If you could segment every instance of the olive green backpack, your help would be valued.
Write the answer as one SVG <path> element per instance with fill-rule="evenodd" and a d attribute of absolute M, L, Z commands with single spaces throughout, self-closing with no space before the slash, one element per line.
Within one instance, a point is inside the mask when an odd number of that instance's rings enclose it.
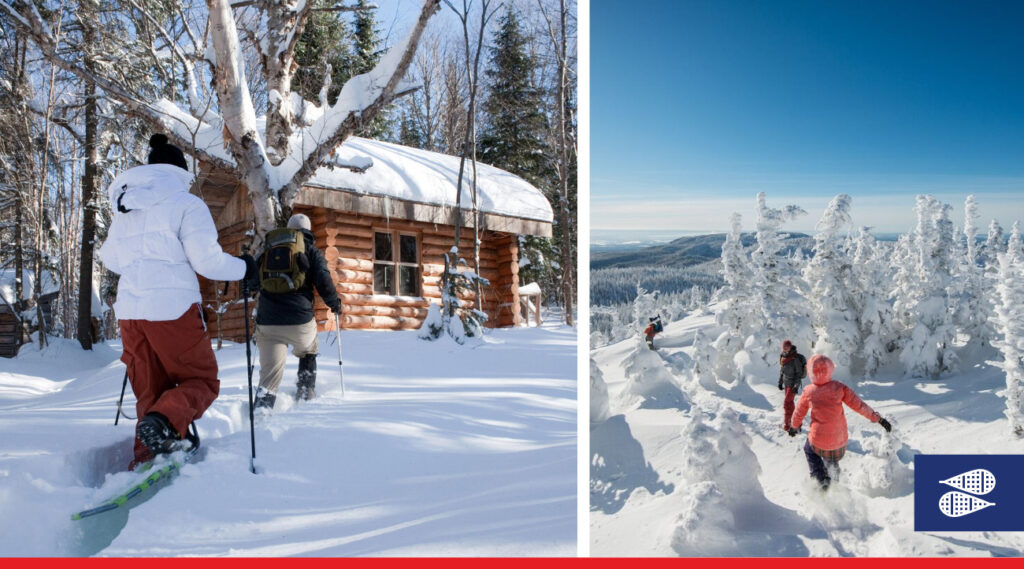
<path fill-rule="evenodd" d="M 301 288 L 305 282 L 307 272 L 301 268 L 297 256 L 305 254 L 305 241 L 302 233 L 299 229 L 281 228 L 270 231 L 266 238 L 266 247 L 261 259 L 259 275 L 261 290 L 273 293 L 284 293 L 293 292 Z"/>

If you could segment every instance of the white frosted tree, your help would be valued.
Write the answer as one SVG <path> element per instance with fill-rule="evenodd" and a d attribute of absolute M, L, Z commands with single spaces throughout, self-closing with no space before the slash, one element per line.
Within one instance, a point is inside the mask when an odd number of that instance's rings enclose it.
<path fill-rule="evenodd" d="M 995 314 L 993 320 L 1001 336 L 995 343 L 1002 353 L 1003 359 L 1002 367 L 1006 377 L 1006 407 L 1005 414 L 1008 419 L 1013 433 L 1019 437 L 1024 436 L 1024 252 L 1022 246 L 1019 223 L 1014 223 L 1007 251 L 998 255 L 998 268 L 995 301 Z"/>
<path fill-rule="evenodd" d="M 998 263 L 998 254 L 1006 251 L 1005 238 L 1004 230 L 997 220 L 993 219 L 990 223 L 988 230 L 986 241 L 982 247 L 981 254 L 984 264 L 994 272 Z"/>
<path fill-rule="evenodd" d="M 948 289 L 952 277 L 951 268 L 953 261 L 950 253 L 954 247 L 953 226 L 950 216 L 950 207 L 929 195 L 918 195 L 916 208 L 918 221 L 909 243 L 911 256 L 901 261 L 905 266 L 897 273 L 896 310 L 906 339 L 899 357 L 908 377 L 935 377 L 955 370 L 957 362 L 953 341 L 956 333 L 956 327 L 951 313 Z"/>
<path fill-rule="evenodd" d="M 967 196 L 965 203 L 965 223 L 964 227 L 965 247 L 957 265 L 956 277 L 952 280 L 950 294 L 955 297 L 956 321 L 961 330 L 970 336 L 971 342 L 981 345 L 988 345 L 994 335 L 991 321 L 993 309 L 989 288 L 989 281 L 985 277 L 985 271 L 978 242 L 978 229 L 976 223 L 979 217 L 974 194 Z"/>
<path fill-rule="evenodd" d="M 748 335 L 757 329 L 760 317 L 751 285 L 753 275 L 749 258 L 744 250 L 742 242 L 742 219 L 739 213 L 733 213 L 731 217 L 731 230 L 727 235 L 722 247 L 722 275 L 725 285 L 718 293 L 717 297 L 722 305 L 716 315 L 716 321 L 724 329 L 712 345 L 716 357 L 712 372 L 719 381 L 730 382 L 739 377 L 733 362 L 734 356 L 742 349 Z"/>
<path fill-rule="evenodd" d="M 692 371 L 694 379 L 702 386 L 709 390 L 715 388 L 717 384 L 714 372 L 714 368 L 717 357 L 715 349 L 701 328 L 697 328 L 694 334 L 693 344 L 693 366 Z"/>
<path fill-rule="evenodd" d="M 802 336 L 807 327 L 809 314 L 802 294 L 798 268 L 790 257 L 781 254 L 783 247 L 783 235 L 779 232 L 783 224 L 808 212 L 798 206 L 790 205 L 778 209 L 767 207 L 766 195 L 762 192 L 757 194 L 757 230 L 755 235 L 757 246 L 751 254 L 753 273 L 751 287 L 760 317 L 761 328 L 751 346 L 758 352 L 750 356 L 760 358 L 767 362 L 774 361 L 774 355 L 780 351 L 782 340 L 790 338 L 797 342 L 804 340 Z"/>
<path fill-rule="evenodd" d="M 659 298 L 660 292 L 656 290 L 650 292 L 645 289 L 638 282 L 637 287 L 637 294 L 633 304 L 633 320 L 634 334 L 637 339 L 637 349 L 648 350 L 643 332 L 650 322 L 650 319 L 660 314 Z"/>
<path fill-rule="evenodd" d="M 818 231 L 814 238 L 814 256 L 806 265 L 803 275 L 809 286 L 808 300 L 812 310 L 812 321 L 816 338 L 815 352 L 826 353 L 839 365 L 849 368 L 853 356 L 859 349 L 859 316 L 854 301 L 856 286 L 852 268 L 852 260 L 841 232 L 850 225 L 851 197 L 846 194 L 839 194 L 832 199 L 816 227 Z"/>
<path fill-rule="evenodd" d="M 865 377 L 871 378 L 887 360 L 889 355 L 889 346 L 894 337 L 893 322 L 893 311 L 888 299 L 889 293 L 884 284 L 892 282 L 892 272 L 889 265 L 890 251 L 882 244 L 877 242 L 868 227 L 861 227 L 853 245 L 853 280 L 855 292 L 853 302 L 859 316 L 858 320 L 860 341 L 858 355 L 863 367 Z"/>

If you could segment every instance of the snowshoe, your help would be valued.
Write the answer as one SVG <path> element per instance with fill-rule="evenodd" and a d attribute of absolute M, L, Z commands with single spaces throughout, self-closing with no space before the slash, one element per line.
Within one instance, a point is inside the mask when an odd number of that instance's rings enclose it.
<path fill-rule="evenodd" d="M 182 441 L 167 419 L 162 414 L 153 412 L 146 415 L 137 425 L 136 435 L 139 439 L 150 451 L 154 455 L 166 454 L 187 448 L 198 447 L 199 443 L 198 435 L 193 433 L 187 433 L 186 440 Z"/>
<path fill-rule="evenodd" d="M 254 403 L 254 409 L 264 409 L 268 411 L 273 409 L 276 399 L 276 394 L 270 392 L 262 387 L 258 387 Z"/>

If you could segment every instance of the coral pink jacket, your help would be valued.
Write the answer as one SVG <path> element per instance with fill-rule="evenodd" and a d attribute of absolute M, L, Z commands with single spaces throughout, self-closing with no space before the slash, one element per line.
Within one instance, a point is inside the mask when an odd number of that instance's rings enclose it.
<path fill-rule="evenodd" d="M 848 429 L 843 408 L 843 403 L 872 422 L 877 422 L 881 416 L 858 397 L 851 388 L 840 382 L 831 380 L 835 365 L 826 356 L 816 355 L 811 357 L 808 363 L 808 371 L 813 384 L 805 389 L 798 402 L 792 420 L 793 428 L 799 429 L 810 407 L 811 421 L 809 433 L 809 441 L 813 446 L 823 450 L 832 450 L 844 447 L 848 440 Z"/>

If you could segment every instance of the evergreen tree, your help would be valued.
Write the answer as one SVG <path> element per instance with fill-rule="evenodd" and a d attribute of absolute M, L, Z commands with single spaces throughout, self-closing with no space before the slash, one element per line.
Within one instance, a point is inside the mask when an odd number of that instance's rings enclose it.
<path fill-rule="evenodd" d="M 1006 413 L 1012 432 L 1019 437 L 1024 435 L 1024 252 L 1022 248 L 1019 224 L 1015 222 L 1007 251 L 998 255 L 998 282 L 996 289 L 994 321 L 1002 337 L 996 344 L 1003 356 L 1003 369 L 1006 376 Z"/>
<path fill-rule="evenodd" d="M 839 366 L 849 367 L 859 347 L 859 321 L 854 302 L 852 264 L 843 239 L 838 232 L 850 224 L 851 197 L 846 194 L 840 194 L 831 201 L 817 225 L 819 233 L 815 235 L 814 256 L 803 271 L 810 288 L 809 300 L 813 311 L 813 324 L 816 337 L 816 351 L 830 355 Z"/>
<path fill-rule="evenodd" d="M 762 330 L 754 340 L 753 346 L 758 352 L 751 357 L 760 357 L 766 362 L 774 361 L 774 355 L 781 351 L 781 344 L 784 338 L 790 338 L 799 344 L 806 330 L 809 316 L 802 294 L 798 268 L 792 258 L 782 255 L 782 237 L 780 230 L 783 223 L 807 213 L 801 208 L 792 204 L 781 209 L 769 208 L 766 204 L 766 195 L 762 192 L 757 195 L 757 246 L 751 256 L 753 263 L 753 293 L 761 312 Z"/>
<path fill-rule="evenodd" d="M 957 362 L 953 344 L 956 328 L 952 321 L 948 291 L 952 275 L 953 226 L 950 217 L 950 207 L 931 196 L 922 195 L 917 197 L 917 210 L 918 222 L 910 242 L 910 258 L 905 260 L 898 277 L 896 307 L 906 339 L 900 358 L 908 377 L 934 377 L 954 370 Z"/>
<path fill-rule="evenodd" d="M 292 80 L 292 89 L 309 102 L 317 101 L 324 83 L 325 74 L 330 70 L 330 85 L 326 93 L 328 104 L 334 104 L 343 85 L 353 74 L 356 59 L 350 46 L 352 39 L 346 20 L 339 16 L 339 12 L 314 10 L 309 16 L 303 31 L 296 43 L 295 60 L 299 67 Z M 333 0 L 315 0 L 315 8 L 323 8 L 335 5 Z"/>
<path fill-rule="evenodd" d="M 533 85 L 532 80 L 537 64 L 530 55 L 529 44 L 530 38 L 525 34 L 516 12 L 510 7 L 499 20 L 499 28 L 494 37 L 485 74 L 489 85 L 489 95 L 481 107 L 484 114 L 482 130 L 478 141 L 480 161 L 506 170 L 523 178 L 544 191 L 549 201 L 557 207 L 559 199 L 549 183 L 556 176 L 548 157 L 552 154 L 544 141 L 548 122 L 542 110 L 544 106 L 543 93 Z M 521 264 L 520 279 L 523 283 L 538 282 L 547 294 L 557 295 L 559 290 L 559 255 L 555 240 L 533 236 L 521 236 L 519 240 Z M 556 233 L 562 228 L 554 227 Z"/>
<path fill-rule="evenodd" d="M 982 247 L 981 256 L 986 267 L 986 272 L 993 272 L 997 269 L 998 259 L 998 254 L 1006 251 L 1005 237 L 1003 229 L 997 220 L 993 219 L 990 223 L 987 235 L 987 239 Z"/>
<path fill-rule="evenodd" d="M 860 343 L 858 353 L 863 363 L 864 376 L 870 379 L 887 360 L 894 337 L 892 308 L 888 300 L 888 290 L 882 288 L 884 283 L 893 281 L 889 263 L 890 251 L 882 244 L 877 242 L 867 227 L 862 227 L 853 245 L 853 287 L 855 291 L 853 302 L 858 316 Z"/>
<path fill-rule="evenodd" d="M 355 3 L 356 9 L 352 26 L 353 48 L 352 76 L 368 72 L 375 67 L 383 52 L 377 23 L 374 13 L 374 6 L 365 0 L 359 0 Z M 389 106 L 357 132 L 357 136 L 380 140 L 387 140 L 392 130 L 392 123 L 391 110 L 394 106 Z"/>
<path fill-rule="evenodd" d="M 753 276 L 749 259 L 744 250 L 742 242 L 741 214 L 733 213 L 731 217 L 731 230 L 722 246 L 722 275 L 726 285 L 718 292 L 718 297 L 722 303 L 722 307 L 716 315 L 716 322 L 725 329 L 712 344 L 716 358 L 713 370 L 715 377 L 721 382 L 731 382 L 738 377 L 733 361 L 734 356 L 743 348 L 746 339 L 759 325 L 759 315 L 754 312 L 758 309 L 752 302 L 751 284 Z"/>
<path fill-rule="evenodd" d="M 482 162 L 507 170 L 542 188 L 552 173 L 548 158 L 549 150 L 544 143 L 544 136 L 547 126 L 547 118 L 542 111 L 544 105 L 541 91 L 534 87 L 531 79 L 537 66 L 528 52 L 529 39 L 525 34 L 515 11 L 510 7 L 499 21 L 499 29 L 494 38 L 486 71 L 490 92 L 482 107 L 484 114 L 483 128 L 479 141 L 479 157 Z"/>
<path fill-rule="evenodd" d="M 415 148 L 423 148 L 425 143 L 425 138 L 418 121 L 408 112 L 402 112 L 399 126 L 398 143 L 407 146 Z"/>
<path fill-rule="evenodd" d="M 957 323 L 961 330 L 970 336 L 972 342 L 982 345 L 988 345 L 994 335 L 991 320 L 993 313 L 993 307 L 989 292 L 990 285 L 984 274 L 985 269 L 977 241 L 977 227 L 976 222 L 979 217 L 974 195 L 969 195 L 965 201 L 965 220 L 964 233 L 967 247 L 962 251 L 950 295 L 955 295 L 956 305 L 955 311 Z"/>

